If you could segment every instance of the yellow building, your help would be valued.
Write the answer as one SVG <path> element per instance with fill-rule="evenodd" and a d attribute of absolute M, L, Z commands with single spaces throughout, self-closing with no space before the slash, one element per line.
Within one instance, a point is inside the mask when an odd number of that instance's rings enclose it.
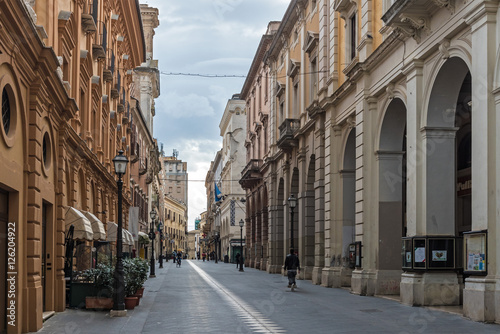
<path fill-rule="evenodd" d="M 63 311 L 66 306 L 64 270 L 65 258 L 66 212 L 72 208 L 92 213 L 98 220 L 112 222 L 117 220 L 117 188 L 112 160 L 119 150 L 127 151 L 130 143 L 129 124 L 124 118 L 130 106 L 131 70 L 145 61 L 145 49 L 139 5 L 137 1 L 86 0 L 0 1 L 0 91 L 2 95 L 2 114 L 0 130 L 0 244 L 0 266 L 9 270 L 0 270 L 0 332 L 16 333 L 36 331 L 42 327 L 43 312 Z M 74 237 L 80 239 L 83 244 L 90 245 L 97 234 L 91 230 L 75 231 Z M 124 213 L 128 212 L 130 193 L 128 172 L 124 179 Z M 123 225 L 127 228 L 127 214 Z"/>
<path fill-rule="evenodd" d="M 174 251 L 185 253 L 187 248 L 187 240 L 186 235 L 187 223 L 186 216 L 187 208 L 185 204 L 169 195 L 164 195 L 163 205 L 164 215 L 164 233 L 165 237 L 164 250 L 163 254 L 170 254 Z"/>

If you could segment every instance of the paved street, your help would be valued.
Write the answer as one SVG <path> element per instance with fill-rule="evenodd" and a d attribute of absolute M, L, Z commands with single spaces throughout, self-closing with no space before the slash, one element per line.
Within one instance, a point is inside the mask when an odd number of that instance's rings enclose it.
<path fill-rule="evenodd" d="M 298 281 L 297 292 L 288 292 L 286 276 L 274 275 L 246 267 L 244 272 L 239 272 L 233 264 L 196 261 L 184 261 L 179 269 L 170 261 L 161 269 L 156 269 L 157 278 L 148 279 L 145 292 L 140 305 L 123 318 L 109 318 L 109 312 L 97 312 L 82 310 L 67 310 L 48 319 L 39 333 L 69 333 L 73 334 L 96 333 L 189 333 L 375 333 L 500 333 L 500 325 L 472 322 L 457 315 L 425 308 L 404 306 L 395 301 L 374 297 L 363 297 L 354 295 L 343 289 L 334 289 L 313 285 L 307 281 Z"/>

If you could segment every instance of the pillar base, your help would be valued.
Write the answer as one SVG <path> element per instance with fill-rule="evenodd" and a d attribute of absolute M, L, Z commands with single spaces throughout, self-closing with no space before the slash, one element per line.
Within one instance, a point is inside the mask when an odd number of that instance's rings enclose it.
<path fill-rule="evenodd" d="M 364 296 L 373 296 L 375 293 L 375 282 L 376 272 L 369 270 L 361 270 L 357 269 L 352 272 L 351 287 L 352 293 Z"/>
<path fill-rule="evenodd" d="M 447 305 L 449 306 L 460 305 L 460 287 L 456 273 L 439 273 L 428 272 L 424 273 L 403 273 L 400 288 L 401 303 L 413 306 L 443 306 Z"/>
<path fill-rule="evenodd" d="M 345 287 L 351 287 L 351 282 L 352 270 L 348 268 L 342 267 L 329 267 L 323 269 L 321 275 L 321 285 L 323 286 L 336 288 Z"/>
<path fill-rule="evenodd" d="M 110 317 L 125 317 L 127 314 L 127 310 L 110 310 Z"/>
<path fill-rule="evenodd" d="M 463 292 L 463 316 L 475 321 L 487 322 L 500 321 L 500 313 L 499 309 L 500 305 L 500 291 L 495 291 L 495 287 L 497 282 L 495 279 L 482 277 L 470 277 L 465 280 L 465 288 Z"/>
<path fill-rule="evenodd" d="M 299 278 L 299 279 L 304 280 L 311 280 L 312 278 L 312 273 L 314 268 L 310 266 L 305 266 L 307 267 L 301 267 Z"/>
<path fill-rule="evenodd" d="M 267 272 L 271 274 L 277 274 L 281 273 L 281 270 L 282 266 L 280 265 L 275 265 L 271 264 L 267 266 Z"/>
<path fill-rule="evenodd" d="M 312 283 L 316 285 L 320 285 L 322 282 L 322 275 L 323 267 L 319 267 L 315 266 L 312 271 Z"/>
<path fill-rule="evenodd" d="M 267 260 L 265 259 L 261 259 L 260 268 L 260 270 L 265 271 L 267 271 Z"/>

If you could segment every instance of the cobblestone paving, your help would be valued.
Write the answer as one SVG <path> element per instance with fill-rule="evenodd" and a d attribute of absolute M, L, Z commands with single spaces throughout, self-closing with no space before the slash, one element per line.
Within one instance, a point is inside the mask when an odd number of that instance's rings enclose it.
<path fill-rule="evenodd" d="M 295 293 L 288 290 L 286 277 L 248 268 L 240 273 L 233 264 L 196 261 L 183 261 L 181 268 L 176 268 L 172 262 L 165 263 L 163 269 L 156 269 L 156 278 L 148 279 L 144 296 L 139 306 L 122 318 L 110 318 L 108 312 L 97 312 L 82 310 L 67 310 L 47 320 L 39 333 L 66 333 L 70 334 L 103 333 L 107 334 L 158 333 L 194 334 L 199 333 L 309 333 L 458 333 L 500 333 L 500 325 L 477 323 L 456 315 L 425 308 L 405 306 L 395 301 L 374 297 L 365 297 L 354 295 L 343 289 L 331 289 L 313 285 L 308 281 L 298 281 L 298 288 Z"/>

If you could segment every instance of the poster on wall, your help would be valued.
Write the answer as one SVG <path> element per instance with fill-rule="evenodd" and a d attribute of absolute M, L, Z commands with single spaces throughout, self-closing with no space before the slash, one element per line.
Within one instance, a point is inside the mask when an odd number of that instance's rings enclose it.
<path fill-rule="evenodd" d="M 483 275 L 487 274 L 486 245 L 486 232 L 470 232 L 468 233 L 464 233 L 465 253 L 464 263 L 464 272 L 468 274 L 475 275 Z"/>

